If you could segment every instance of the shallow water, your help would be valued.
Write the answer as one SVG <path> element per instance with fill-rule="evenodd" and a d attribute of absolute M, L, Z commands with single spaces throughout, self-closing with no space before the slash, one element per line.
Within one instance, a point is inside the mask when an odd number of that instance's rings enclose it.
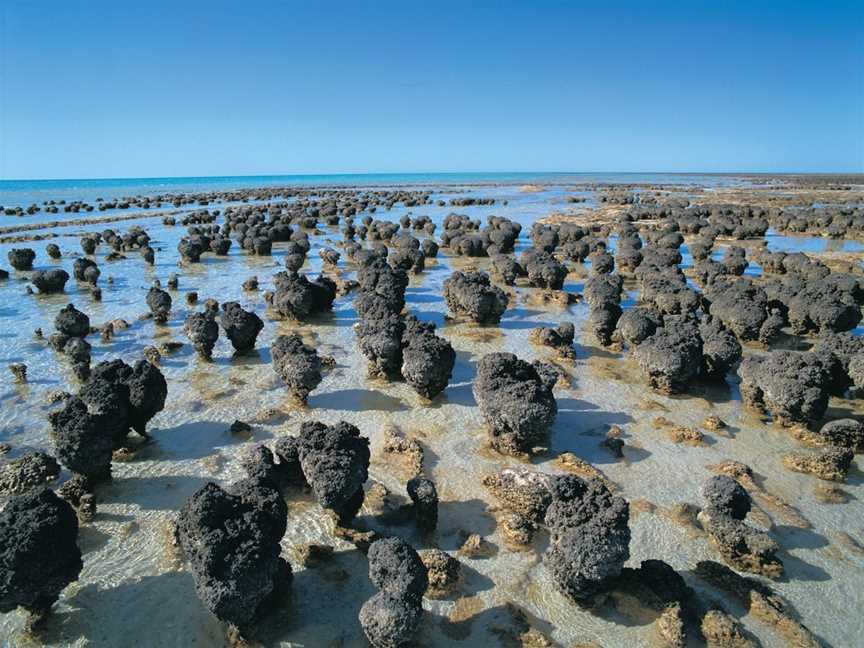
<path fill-rule="evenodd" d="M 97 251 L 104 300 L 96 302 L 71 279 L 63 296 L 25 295 L 26 273 L 16 273 L 0 286 L 0 364 L 26 362 L 30 383 L 16 386 L 7 370 L 0 371 L 0 439 L 16 447 L 48 447 L 47 394 L 75 383 L 64 361 L 32 336 L 36 326 L 50 334 L 55 313 L 69 301 L 88 313 L 94 326 L 118 317 L 133 324 L 106 344 L 91 336 L 94 363 L 111 358 L 138 359 L 146 345 L 171 339 L 184 342 L 185 294 L 195 289 L 203 299 L 238 300 L 266 320 L 255 355 L 233 358 L 229 341 L 221 336 L 211 364 L 198 359 L 189 345 L 161 362 L 170 387 L 166 408 L 150 423 L 154 441 L 127 463 L 114 463 L 114 482 L 99 490 L 99 515 L 80 532 L 85 565 L 79 581 L 66 589 L 41 639 L 49 645 L 139 646 L 222 645 L 225 629 L 199 604 L 190 575 L 174 562 L 167 535 L 175 510 L 208 479 L 228 483 L 242 476 L 237 459 L 251 444 L 296 432 L 302 420 L 351 421 L 372 441 L 371 479 L 405 501 L 404 476 L 380 455 L 382 432 L 389 424 L 418 439 L 425 451 L 424 467 L 441 496 L 439 528 L 431 538 L 420 537 L 410 525 L 386 524 L 365 504 L 357 523 L 380 531 L 401 534 L 416 546 L 458 550 L 466 533 L 478 532 L 496 548 L 491 558 L 463 558 L 466 578 L 462 600 L 423 600 L 427 613 L 416 642 L 417 646 L 498 645 L 489 627 L 507 624 L 504 605 L 510 601 L 525 609 L 535 626 L 563 646 L 590 640 L 607 647 L 647 645 L 653 630 L 613 612 L 589 612 L 575 607 L 555 590 L 539 558 L 548 540 L 540 533 L 531 552 L 507 548 L 492 515 L 495 504 L 480 482 L 483 474 L 523 462 L 492 453 L 470 388 L 477 362 L 485 353 L 509 349 L 527 360 L 549 356 L 527 342 L 531 328 L 571 320 L 579 331 L 588 314 L 586 305 L 542 306 L 531 300 L 533 290 L 519 287 L 498 329 L 449 323 L 440 287 L 453 268 L 488 267 L 488 260 L 440 257 L 410 283 L 407 308 L 421 319 L 434 321 L 458 354 L 449 388 L 429 405 L 403 383 L 388 384 L 366 379 L 366 361 L 355 347 L 353 296 L 336 299 L 333 315 L 311 324 L 295 325 L 266 318 L 262 291 L 272 288 L 272 275 L 282 267 L 281 244 L 274 244 L 273 257 L 249 257 L 234 244 L 226 259 L 205 255 L 200 264 L 178 268 L 176 245 L 186 228 L 162 226 L 159 216 L 140 220 L 156 250 L 156 268 L 147 268 L 133 251 L 126 260 L 105 262 L 106 245 Z M 842 487 L 852 498 L 846 505 L 819 504 L 814 495 L 816 479 L 784 470 L 780 458 L 794 448 L 790 437 L 741 408 L 735 377 L 699 396 L 670 399 L 648 391 L 628 359 L 596 346 L 588 334 L 579 338 L 569 386 L 555 389 L 560 411 L 549 436 L 549 452 L 530 461 L 536 469 L 559 473 L 554 457 L 569 450 L 601 469 L 631 503 L 648 500 L 657 507 L 654 513 L 632 514 L 631 566 L 647 558 L 661 558 L 679 570 L 704 599 L 719 599 L 737 617 L 743 608 L 689 575 L 699 559 L 721 560 L 704 536 L 694 538 L 662 513 L 679 502 L 699 503 L 699 487 L 712 473 L 704 466 L 732 458 L 750 465 L 768 491 L 782 498 L 813 524 L 800 530 L 769 509 L 788 577 L 770 585 L 791 602 L 807 626 L 831 646 L 855 646 L 864 630 L 862 617 L 849 611 L 864 609 L 864 557 L 839 540 L 839 531 L 862 537 L 864 481 L 856 469 Z M 332 537 L 333 522 L 316 504 L 303 497 L 289 501 L 289 523 L 282 552 L 296 566 L 292 598 L 261 628 L 266 645 L 366 646 L 356 614 L 373 591 L 365 557 L 348 543 Z M 307 408 L 292 406 L 270 365 L 269 347 L 276 335 L 297 330 L 315 340 L 320 352 L 334 356 L 338 365 L 312 394 Z M 480 218 L 493 213 L 522 222 L 524 247 L 531 222 L 565 206 L 561 187 L 523 194 L 517 186 L 485 186 L 469 193 L 509 201 L 509 205 L 413 208 L 413 215 L 429 214 L 438 225 L 451 210 Z M 42 242 L 0 245 L 3 267 L 8 248 L 25 246 L 37 249 L 36 269 L 60 265 L 70 272 L 81 231 L 126 230 L 137 220 L 118 223 L 57 229 L 63 260 L 49 261 Z M 650 423 L 660 414 L 681 425 L 697 426 L 710 413 L 729 423 L 729 437 L 709 432 L 705 447 L 675 445 Z M 181 274 L 171 318 L 165 327 L 136 318 L 146 311 L 144 293 L 156 277 L 165 282 L 172 271 Z M 323 568 L 300 570 L 294 557 L 300 545 L 311 542 L 334 544 L 339 554 Z M 283 408 L 284 420 L 255 423 L 251 440 L 233 438 L 227 428 L 235 418 L 252 422 L 268 408 Z M 23 616 L 14 612 L 0 617 L 0 633 L 11 646 L 40 643 L 22 634 Z M 625 429 L 625 460 L 617 461 L 598 444 L 613 423 Z M 321 228 L 303 272 L 319 272 L 318 249 L 342 237 L 336 229 Z M 781 637 L 759 621 L 743 615 L 742 622 L 766 646 L 786 646 Z M 802 251 L 826 239 L 771 236 L 769 246 Z M 242 292 L 242 279 L 257 274 L 261 292 Z M 586 275 L 571 273 L 564 288 L 579 291 Z M 374 217 L 396 219 L 409 210 L 395 208 Z M 449 187 L 438 187 L 431 198 L 450 198 Z M 100 188 L 105 198 L 121 195 Z M 26 218 L 50 220 L 53 214 Z"/>

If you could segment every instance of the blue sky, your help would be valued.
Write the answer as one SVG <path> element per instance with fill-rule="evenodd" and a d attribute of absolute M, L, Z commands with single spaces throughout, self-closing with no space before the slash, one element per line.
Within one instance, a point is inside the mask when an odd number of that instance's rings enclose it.
<path fill-rule="evenodd" d="M 1 0 L 0 15 L 0 179 L 409 171 L 864 171 L 864 2 L 700 2 L 441 2 L 130 2 Z"/>

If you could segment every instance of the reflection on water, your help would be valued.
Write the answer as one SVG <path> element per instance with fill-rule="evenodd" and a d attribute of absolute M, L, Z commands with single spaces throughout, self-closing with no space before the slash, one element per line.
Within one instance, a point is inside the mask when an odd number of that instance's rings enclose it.
<path fill-rule="evenodd" d="M 81 537 L 88 547 L 80 582 L 67 589 L 44 635 L 48 644 L 112 646 L 221 645 L 225 632 L 197 601 L 189 574 L 177 570 L 166 528 L 183 501 L 208 478 L 228 482 L 241 476 L 237 458 L 253 443 L 296 432 L 303 420 L 352 421 L 379 449 L 383 430 L 390 424 L 416 437 L 424 448 L 426 469 L 442 496 L 440 526 L 432 537 L 423 537 L 397 516 L 379 516 L 365 506 L 358 523 L 383 532 L 403 535 L 418 547 L 458 548 L 468 533 L 481 533 L 496 550 L 491 558 L 464 558 L 466 578 L 461 597 L 423 602 L 428 613 L 416 643 L 423 646 L 498 645 L 491 631 L 509 601 L 516 604 L 561 646 L 591 640 L 610 646 L 646 645 L 652 630 L 611 614 L 579 610 L 556 592 L 535 552 L 509 551 L 496 525 L 489 496 L 480 481 L 485 473 L 522 463 L 490 451 L 471 389 L 476 363 L 487 352 L 510 350 L 529 360 L 552 357 L 527 341 L 532 327 L 571 320 L 579 332 L 588 315 L 586 305 L 540 307 L 527 288 L 518 288 L 499 328 L 446 321 L 441 285 L 454 267 L 488 267 L 488 260 L 450 258 L 444 253 L 407 290 L 408 308 L 419 317 L 436 323 L 458 353 L 451 386 L 434 403 L 425 402 L 405 384 L 367 379 L 366 362 L 355 346 L 351 296 L 337 299 L 333 316 L 302 326 L 267 319 L 255 354 L 236 357 L 224 334 L 214 349 L 214 362 L 201 362 L 188 345 L 162 359 L 162 369 L 169 381 L 168 405 L 151 423 L 153 439 L 132 461 L 115 464 L 115 481 L 100 493 L 99 516 Z M 736 383 L 689 399 L 669 399 L 647 391 L 631 361 L 596 346 L 590 336 L 580 334 L 568 384 L 556 388 L 560 412 L 547 440 L 548 451 L 531 460 L 538 470 L 561 472 L 556 456 L 569 451 L 599 467 L 629 500 L 649 500 L 657 509 L 699 500 L 699 486 L 710 474 L 705 466 L 729 458 L 750 464 L 768 489 L 801 512 L 821 538 L 842 530 L 860 534 L 864 495 L 861 478 L 842 486 L 852 499 L 847 505 L 823 505 L 815 498 L 813 479 L 781 469 L 781 458 L 790 448 L 789 438 L 741 409 Z M 30 383 L 16 386 L 7 370 L 0 372 L 0 440 L 16 446 L 48 447 L 46 412 L 49 392 L 68 388 L 71 375 L 65 362 L 32 334 L 37 327 L 50 334 L 55 313 L 68 301 L 88 313 L 94 326 L 120 317 L 131 324 L 106 343 L 91 335 L 94 362 L 115 357 L 136 360 L 153 340 L 187 342 L 181 326 L 187 313 L 186 294 L 197 290 L 200 299 L 235 300 L 265 316 L 263 297 L 282 261 L 281 244 L 274 245 L 272 258 L 249 257 L 233 245 L 229 256 L 178 269 L 175 248 L 186 228 L 164 226 L 158 216 L 141 220 L 156 247 L 157 267 L 147 268 L 133 251 L 125 260 L 107 261 L 104 244 L 95 256 L 102 269 L 102 302 L 71 279 L 64 295 L 26 295 L 27 273 L 15 273 L 0 286 L 0 364 L 26 362 Z M 299 494 L 289 500 L 289 527 L 283 542 L 285 556 L 294 557 L 305 542 L 335 545 L 337 557 L 325 567 L 296 568 L 293 597 L 261 626 L 266 645 L 365 646 L 355 615 L 371 592 L 365 557 L 348 543 L 333 537 L 333 523 L 316 505 Z M 840 547 L 795 536 L 776 523 L 790 577 L 773 586 L 793 603 L 809 627 L 835 645 L 855 645 L 864 621 L 847 611 L 864 608 L 862 558 Z M 269 347 L 276 336 L 296 329 L 337 362 L 303 408 L 289 401 L 270 365 Z M 658 514 L 646 513 L 633 518 L 632 566 L 647 558 L 662 558 L 687 576 L 698 560 L 718 558 L 707 542 Z M 564 189 L 522 193 L 515 187 L 483 187 L 470 193 L 498 198 L 498 205 L 457 208 L 475 219 L 497 214 L 523 223 L 522 247 L 532 222 L 563 206 Z M 650 423 L 661 412 L 676 424 L 698 426 L 709 413 L 721 417 L 735 434 L 708 433 L 711 442 L 699 447 L 676 446 Z M 165 282 L 172 271 L 181 275 L 170 320 L 163 327 L 138 317 L 145 312 L 144 295 L 155 278 Z M 54 263 L 44 253 L 45 241 L 23 244 L 37 250 L 36 268 L 62 266 L 70 272 L 81 231 L 127 230 L 131 222 L 56 229 L 64 259 Z M 860 243 L 769 234 L 769 249 L 862 251 Z M 404 476 L 375 455 L 369 485 L 380 484 L 404 502 Z M 320 272 L 319 249 L 341 236 L 336 228 L 324 228 L 324 236 L 315 236 L 304 272 Z M 625 460 L 617 460 L 600 444 L 610 425 L 623 427 Z M 424 206 L 385 212 L 386 218 L 427 214 L 439 225 L 451 207 Z M 0 616 L 0 634 L 21 643 L 22 617 L 18 613 Z M 766 646 L 779 646 L 777 637 L 759 623 L 746 624 Z M 253 423 L 250 437 L 238 438 L 227 430 L 235 418 Z M 257 274 L 261 292 L 242 291 L 241 282 Z M 584 279 L 570 275 L 566 289 L 581 292 Z M 342 259 L 337 269 L 349 278 L 352 270 Z M 434 191 L 433 200 L 452 197 L 444 189 Z M 14 245 L 2 244 L 0 260 Z M 623 304 L 632 305 L 635 294 L 630 291 Z M 117 194 L 100 187 L 106 198 Z M 685 249 L 685 266 L 693 265 Z"/>

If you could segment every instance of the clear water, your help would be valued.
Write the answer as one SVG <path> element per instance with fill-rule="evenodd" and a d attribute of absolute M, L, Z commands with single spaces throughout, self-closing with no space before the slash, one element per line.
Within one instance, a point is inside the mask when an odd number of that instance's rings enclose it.
<path fill-rule="evenodd" d="M 66 589 L 40 640 L 49 645 L 223 646 L 225 629 L 198 603 L 190 575 L 174 562 L 166 536 L 176 509 L 208 479 L 228 483 L 241 476 L 237 458 L 252 444 L 295 432 L 303 420 L 352 421 L 372 440 L 371 483 L 379 483 L 404 501 L 404 476 L 381 458 L 383 428 L 390 424 L 417 438 L 425 449 L 425 471 L 436 483 L 442 500 L 439 527 L 431 538 L 421 538 L 408 526 L 386 526 L 365 506 L 358 523 L 383 532 L 403 535 L 418 547 L 436 546 L 455 552 L 466 533 L 479 532 L 498 550 L 491 558 L 463 558 L 466 576 L 461 599 L 423 602 L 427 612 L 416 643 L 423 646 L 499 645 L 489 626 L 504 623 L 503 606 L 510 601 L 525 609 L 536 625 L 562 646 L 592 640 L 606 647 L 647 645 L 653 630 L 614 613 L 593 613 L 577 608 L 557 593 L 538 557 L 547 541 L 540 536 L 532 552 L 508 550 L 492 516 L 495 504 L 480 482 L 484 474 L 521 462 L 492 453 L 470 388 L 477 362 L 486 352 L 510 350 L 529 360 L 547 353 L 527 343 L 531 328 L 571 320 L 580 331 L 588 311 L 582 303 L 567 308 L 536 304 L 531 290 L 518 288 L 499 330 L 445 322 L 441 284 L 454 268 L 488 267 L 488 260 L 441 257 L 407 289 L 408 307 L 416 316 L 436 322 L 458 352 L 450 387 L 432 404 L 424 404 L 405 383 L 386 384 L 366 379 L 365 360 L 354 345 L 352 297 L 337 299 L 331 318 L 301 326 L 267 320 L 255 355 L 233 359 L 229 342 L 220 337 L 212 364 L 200 361 L 189 346 L 162 360 L 170 391 L 166 408 L 150 424 L 154 439 L 132 462 L 114 464 L 114 482 L 99 491 L 99 515 L 80 532 L 85 565 L 79 582 Z M 815 479 L 783 470 L 780 458 L 795 447 L 790 438 L 741 408 L 735 380 L 705 396 L 674 400 L 651 393 L 636 375 L 631 361 L 596 347 L 588 334 L 579 338 L 570 387 L 555 390 L 560 412 L 549 438 L 550 452 L 531 461 L 536 469 L 558 473 L 553 457 L 570 450 L 600 468 L 631 502 L 648 499 L 659 509 L 632 519 L 631 565 L 652 557 L 667 561 L 707 598 L 721 599 L 733 614 L 744 614 L 740 606 L 688 576 L 698 559 L 720 559 L 704 537 L 695 538 L 660 514 L 664 506 L 699 501 L 698 489 L 711 472 L 704 466 L 731 458 L 751 465 L 769 491 L 784 499 L 812 523 L 811 530 L 796 529 L 770 511 L 788 577 L 771 585 L 793 604 L 808 627 L 832 646 L 855 646 L 864 630 L 862 616 L 848 612 L 864 608 L 864 558 L 838 541 L 839 531 L 861 538 L 864 501 L 861 473 L 855 469 L 843 489 L 853 497 L 847 505 L 821 505 L 814 496 Z M 68 301 L 89 313 L 93 325 L 121 317 L 133 324 L 106 344 L 92 337 L 94 362 L 115 357 L 135 361 L 152 341 L 187 341 L 182 331 L 188 290 L 223 301 L 234 299 L 266 316 L 262 295 L 241 291 L 242 279 L 257 274 L 262 291 L 272 287 L 272 276 L 282 265 L 282 250 L 275 244 L 273 258 L 248 257 L 234 245 L 228 258 L 205 257 L 201 264 L 179 268 L 176 245 L 186 228 L 162 226 L 159 214 L 132 222 L 56 228 L 64 259 L 52 262 L 43 251 L 47 241 L 19 244 L 37 249 L 36 269 L 60 265 L 70 272 L 80 233 L 112 227 L 124 231 L 136 221 L 148 230 L 157 249 L 155 268 L 146 267 L 133 251 L 127 260 L 105 262 L 105 245 L 98 251 L 104 300 L 95 302 L 71 280 L 62 296 L 25 295 L 27 273 L 16 273 L 0 286 L 0 364 L 26 362 L 30 383 L 16 386 L 7 370 L 0 371 L 0 439 L 17 447 L 48 447 L 47 394 L 73 385 L 66 363 L 32 336 L 36 326 L 51 332 L 56 311 Z M 351 545 L 332 537 L 332 523 L 317 505 L 303 498 L 289 501 L 289 524 L 282 548 L 296 568 L 292 599 L 261 628 L 266 646 L 365 646 L 356 613 L 372 592 L 365 558 Z M 291 406 L 270 365 L 269 347 L 276 335 L 294 330 L 315 337 L 320 351 L 334 356 L 338 363 L 302 409 Z M 520 175 L 511 186 L 484 177 L 470 195 L 493 196 L 510 204 L 457 209 L 476 218 L 495 213 L 524 223 L 525 234 L 533 221 L 565 206 L 560 185 L 535 193 L 521 193 L 518 186 L 540 180 Z M 76 198 L 167 191 L 161 180 L 97 186 L 0 183 L 1 204 L 40 202 L 66 190 Z M 698 426 L 707 414 L 717 414 L 730 425 L 731 438 L 708 432 L 710 444 L 696 448 L 672 444 L 650 421 L 660 414 L 682 425 Z M 136 318 L 146 310 L 144 295 L 155 277 L 165 281 L 172 271 L 181 274 L 171 320 L 163 327 Z M 332 543 L 338 552 L 332 564 L 320 569 L 298 569 L 295 554 L 305 542 Z M 252 440 L 232 438 L 227 429 L 234 419 L 253 421 L 263 410 L 283 407 L 285 419 L 255 424 Z M 40 641 L 24 636 L 22 615 L 0 615 L 0 635 L 7 645 L 36 645 Z M 598 445 L 611 423 L 625 429 L 625 461 L 616 461 Z M 171 191 L 259 184 L 251 179 L 178 179 Z M 785 646 L 783 638 L 746 615 L 742 623 L 767 646 Z M 314 238 L 306 273 L 320 270 L 318 250 L 341 235 L 333 228 Z M 776 244 L 799 250 L 814 243 L 806 237 L 771 237 Z M 445 177 L 423 177 L 422 182 L 437 183 L 432 199 L 452 197 Z M 440 222 L 451 209 L 426 206 L 411 210 Z M 585 278 L 578 272 L 568 277 L 566 289 L 580 290 Z M 396 208 L 376 216 L 398 219 L 407 210 Z M 2 267 L 12 244 L 0 244 Z M 397 176 L 369 181 L 395 184 Z M 666 176 L 648 176 L 648 182 L 666 181 Z M 37 223 L 45 214 L 25 218 Z"/>

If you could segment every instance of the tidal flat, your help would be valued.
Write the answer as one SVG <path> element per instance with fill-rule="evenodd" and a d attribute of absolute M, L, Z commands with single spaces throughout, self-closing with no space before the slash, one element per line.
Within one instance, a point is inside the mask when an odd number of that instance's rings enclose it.
<path fill-rule="evenodd" d="M 417 646 L 855 646 L 864 627 L 864 495 L 859 453 L 864 447 L 864 176 L 675 176 L 384 180 L 373 184 L 157 186 L 22 187 L 0 191 L 0 350 L 0 507 L 29 490 L 62 490 L 76 472 L 56 450 L 67 429 L 49 419 L 92 382 L 101 362 L 150 363 L 164 376 L 168 396 L 146 422 L 146 436 L 125 430 L 110 459 L 110 479 L 94 470 L 87 485 L 89 511 L 75 501 L 82 567 L 36 626 L 1 579 L 0 637 L 13 646 L 171 646 L 176 645 L 367 646 L 371 637 L 360 610 L 382 587 L 370 580 L 369 545 L 380 538 L 401 537 L 430 565 L 436 548 L 460 562 L 452 579 L 434 569 L 404 639 Z M 294 572 L 289 583 L 256 585 L 273 591 L 239 633 L 202 602 L 199 573 L 176 530 L 181 509 L 210 481 L 225 489 L 263 473 L 260 445 L 273 452 L 286 437 L 299 440 L 303 476 L 277 485 L 288 516 L 277 554 Z M 363 505 L 354 513 L 324 496 L 331 457 L 301 446 L 311 421 L 334 428 L 341 420 L 355 426 L 370 450 L 334 460 L 335 481 L 362 476 Z M 252 347 L 238 352 L 225 327 L 229 301 L 262 320 Z M 70 303 L 89 319 L 82 343 L 57 342 L 56 317 Z M 21 483 L 20 460 L 37 450 L 59 459 L 43 483 Z M 573 474 L 590 487 L 578 515 L 556 482 Z M 436 520 L 430 523 L 427 501 L 408 490 L 416 477 L 434 483 Z M 14 548 L 6 546 L 0 559 L 0 574 L 14 573 Z M 488 360 L 501 352 L 525 361 L 515 368 Z M 148 298 L 156 282 L 171 301 L 167 308 Z M 219 326 L 214 340 L 196 324 L 209 318 Z M 448 365 L 448 345 L 453 367 L 438 390 L 436 370 Z M 365 296 L 397 303 L 383 314 Z M 297 334 L 299 347 L 287 353 L 281 339 Z M 311 359 L 291 360 L 304 344 Z"/>

